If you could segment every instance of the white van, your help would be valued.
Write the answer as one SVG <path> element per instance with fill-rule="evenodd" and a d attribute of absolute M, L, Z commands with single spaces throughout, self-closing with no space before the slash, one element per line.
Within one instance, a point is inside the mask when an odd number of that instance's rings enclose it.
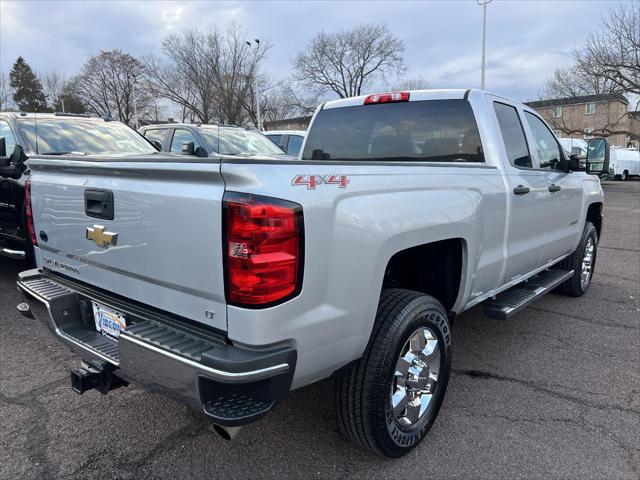
<path fill-rule="evenodd" d="M 616 180 L 625 180 L 630 176 L 635 176 L 640 175 L 640 151 L 633 149 L 627 149 L 612 147 L 610 151 L 609 174 L 609 178 L 613 177 Z"/>

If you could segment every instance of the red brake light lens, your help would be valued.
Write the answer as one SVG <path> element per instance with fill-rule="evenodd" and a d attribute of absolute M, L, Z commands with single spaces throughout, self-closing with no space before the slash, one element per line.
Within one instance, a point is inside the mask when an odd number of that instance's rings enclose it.
<path fill-rule="evenodd" d="M 364 101 L 364 105 L 371 104 L 392 103 L 401 102 L 405 102 L 409 101 L 410 96 L 410 92 L 388 92 L 390 93 L 375 94 L 367 96 Z"/>
<path fill-rule="evenodd" d="M 37 241 L 35 231 L 33 219 L 31 200 L 31 181 L 29 177 L 25 184 L 25 194 L 24 198 L 25 206 L 26 228 L 31 242 L 34 246 L 37 245 Z"/>
<path fill-rule="evenodd" d="M 301 288 L 302 278 L 304 230 L 301 206 L 295 203 L 274 198 L 231 192 L 226 192 L 224 198 L 224 210 L 226 226 L 224 249 L 226 265 L 226 281 L 227 301 L 235 305 L 249 307 L 265 307 L 280 303 L 298 294 Z"/>

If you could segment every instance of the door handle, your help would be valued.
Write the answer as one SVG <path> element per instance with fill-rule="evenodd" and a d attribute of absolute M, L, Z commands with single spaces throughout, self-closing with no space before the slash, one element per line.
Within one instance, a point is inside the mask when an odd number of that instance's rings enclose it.
<path fill-rule="evenodd" d="M 529 187 L 526 187 L 522 185 L 517 185 L 519 186 L 515 187 L 513 191 L 515 195 L 525 195 L 529 193 L 530 191 Z"/>
<path fill-rule="evenodd" d="M 556 192 L 561 190 L 561 186 L 553 184 L 551 184 L 548 188 L 549 192 Z"/>

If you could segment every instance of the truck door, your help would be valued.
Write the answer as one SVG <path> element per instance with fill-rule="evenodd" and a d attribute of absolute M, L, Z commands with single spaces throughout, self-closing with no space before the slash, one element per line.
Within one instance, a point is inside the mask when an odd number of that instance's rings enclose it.
<path fill-rule="evenodd" d="M 545 213 L 545 221 L 539 227 L 545 230 L 545 240 L 541 265 L 570 252 L 575 248 L 582 224 L 579 220 L 582 204 L 582 182 L 579 173 L 564 172 L 561 164 L 563 157 L 561 146 L 549 128 L 538 116 L 531 112 L 525 110 L 524 115 L 526 124 L 529 128 L 531 150 L 533 154 L 534 166 L 541 170 L 546 180 L 546 187 L 549 192 L 547 201 L 544 207 Z"/>
<path fill-rule="evenodd" d="M 549 193 L 547 180 L 543 171 L 535 170 L 518 110 L 518 108 L 501 99 L 493 102 L 493 108 L 504 146 L 503 163 L 508 183 L 508 203 L 509 207 L 508 226 L 508 257 L 506 265 L 505 282 L 530 272 L 540 265 L 545 241 L 545 223 L 549 213 L 546 208 Z"/>

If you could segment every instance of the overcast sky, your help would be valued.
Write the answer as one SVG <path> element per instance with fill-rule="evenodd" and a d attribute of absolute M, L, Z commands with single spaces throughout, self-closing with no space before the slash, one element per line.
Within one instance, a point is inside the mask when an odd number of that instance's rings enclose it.
<path fill-rule="evenodd" d="M 328 32 L 346 29 L 361 22 L 386 22 L 390 28 L 406 45 L 407 78 L 424 77 L 434 88 L 461 87 L 479 87 L 482 25 L 482 9 L 475 0 L 428 2 L 366 2 L 256 1 L 252 2 L 162 1 L 18 1 L 0 0 L 0 68 L 7 73 L 19 54 L 37 71 L 57 70 L 68 76 L 74 75 L 88 57 L 104 50 L 119 48 L 137 56 L 160 51 L 161 41 L 168 33 L 195 27 L 206 29 L 214 25 L 223 27 L 233 20 L 245 29 L 250 38 L 268 39 L 273 45 L 264 67 L 267 72 L 278 79 L 288 75 L 295 53 L 306 45 L 313 35 L 323 29 Z M 570 50 L 583 44 L 590 29 L 597 29 L 606 10 L 616 2 L 602 1 L 495 1 L 488 6 L 487 73 L 487 89 L 520 100 L 534 99 L 555 68 L 570 64 Z"/>

